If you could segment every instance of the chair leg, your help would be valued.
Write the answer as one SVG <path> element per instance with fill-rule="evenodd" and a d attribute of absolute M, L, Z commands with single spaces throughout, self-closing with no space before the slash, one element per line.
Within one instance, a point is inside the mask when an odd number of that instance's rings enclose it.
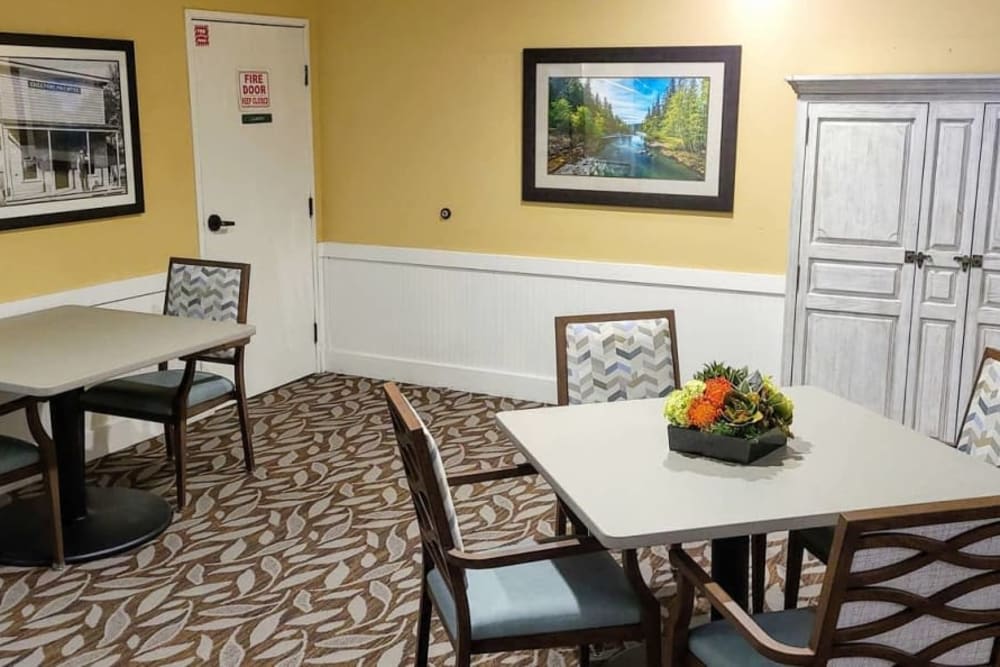
<path fill-rule="evenodd" d="M 49 506 L 53 543 L 53 569 L 62 570 L 65 565 L 65 555 L 63 531 L 58 483 L 58 474 L 56 470 L 56 463 L 52 452 L 47 446 L 40 446 L 42 455 L 43 481 Z"/>
<path fill-rule="evenodd" d="M 183 510 L 186 504 L 186 426 L 184 423 L 176 424 L 177 423 L 166 426 L 171 434 L 171 438 L 175 455 L 175 470 L 177 501 L 177 507 L 178 511 Z"/>
<path fill-rule="evenodd" d="M 590 652 L 589 645 L 584 644 L 579 646 L 579 663 L 580 667 L 589 667 L 590 663 Z"/>
<path fill-rule="evenodd" d="M 237 399 L 237 408 L 239 419 L 245 466 L 247 472 L 252 472 L 255 468 L 255 462 L 251 436 L 251 429 L 245 393 L 241 390 Z"/>
<path fill-rule="evenodd" d="M 455 663 L 456 667 L 469 667 L 471 663 L 471 650 L 467 643 L 459 641 L 456 647 Z"/>
<path fill-rule="evenodd" d="M 662 667 L 662 637 L 660 611 L 658 605 L 646 610 L 643 622 L 644 628 L 644 636 L 647 667 Z"/>
<path fill-rule="evenodd" d="M 169 427 L 165 425 L 164 428 L 164 437 L 166 454 L 168 461 L 173 461 L 175 457 L 174 450 L 174 446 L 169 431 Z"/>
<path fill-rule="evenodd" d="M 426 570 L 422 577 L 421 592 L 417 632 L 417 648 L 415 665 L 418 667 L 426 667 L 428 664 L 428 657 L 430 634 L 431 608 L 431 602 L 427 586 Z M 423 558 L 427 558 L 426 552 Z"/>
<path fill-rule="evenodd" d="M 554 530 L 554 534 L 557 536 L 565 536 L 567 533 L 567 517 L 562 502 L 557 499 L 556 502 L 556 506 Z"/>
<path fill-rule="evenodd" d="M 767 534 L 756 534 L 751 536 L 751 585 L 752 607 L 753 613 L 762 613 L 764 609 L 764 597 L 765 593 L 767 568 L 766 558 Z"/>
<path fill-rule="evenodd" d="M 801 540 L 795 531 L 790 531 L 787 544 L 786 563 L 786 576 L 784 596 L 784 603 L 785 609 L 795 609 L 798 605 L 798 600 L 801 574 L 805 548 Z"/>

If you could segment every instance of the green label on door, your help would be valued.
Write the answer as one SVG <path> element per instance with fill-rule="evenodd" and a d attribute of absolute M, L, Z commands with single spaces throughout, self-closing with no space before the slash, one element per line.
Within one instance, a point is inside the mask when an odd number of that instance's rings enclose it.
<path fill-rule="evenodd" d="M 242 124 L 253 124 L 272 123 L 273 119 L 272 114 L 268 113 L 256 113 L 252 114 L 242 114 Z"/>

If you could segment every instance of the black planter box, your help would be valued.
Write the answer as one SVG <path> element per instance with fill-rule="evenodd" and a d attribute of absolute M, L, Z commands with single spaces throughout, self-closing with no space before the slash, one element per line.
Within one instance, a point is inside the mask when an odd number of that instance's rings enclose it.
<path fill-rule="evenodd" d="M 787 437 L 777 428 L 763 434 L 754 440 L 748 440 L 668 425 L 668 442 L 669 450 L 743 464 L 748 464 L 786 445 Z"/>

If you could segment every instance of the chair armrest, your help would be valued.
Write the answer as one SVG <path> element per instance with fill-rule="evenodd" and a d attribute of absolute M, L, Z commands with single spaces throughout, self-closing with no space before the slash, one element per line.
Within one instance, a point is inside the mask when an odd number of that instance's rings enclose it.
<path fill-rule="evenodd" d="M 544 544 L 533 544 L 507 549 L 502 549 L 479 552 L 468 552 L 457 549 L 449 550 L 446 555 L 450 563 L 465 569 L 486 569 L 598 552 L 606 550 L 601 544 L 592 538 L 573 538 Z"/>
<path fill-rule="evenodd" d="M 815 658 L 815 653 L 809 648 L 793 646 L 780 642 L 767 634 L 745 610 L 729 596 L 719 584 L 685 552 L 680 547 L 671 547 L 670 552 L 670 562 L 679 572 L 681 576 L 687 580 L 705 596 L 713 607 L 725 617 L 757 652 L 770 659 L 783 664 L 800 665 L 810 665 Z"/>
<path fill-rule="evenodd" d="M 465 473 L 447 477 L 448 485 L 452 487 L 467 484 L 473 484 L 477 483 L 511 478 L 533 474 L 537 474 L 536 470 L 530 463 L 525 463 L 512 466 L 508 466 L 479 472 Z"/>
<path fill-rule="evenodd" d="M 25 409 L 34 404 L 35 399 L 25 396 L 19 396 L 16 398 L 0 403 L 0 415 L 6 415 L 20 410 Z"/>
<path fill-rule="evenodd" d="M 203 350 L 181 357 L 180 360 L 185 361 L 192 360 L 206 361 L 202 356 L 216 352 L 229 350 L 237 348 L 244 347 L 250 343 L 250 338 L 245 339 L 223 345 L 217 346 Z M 215 361 L 210 359 L 208 361 Z"/>

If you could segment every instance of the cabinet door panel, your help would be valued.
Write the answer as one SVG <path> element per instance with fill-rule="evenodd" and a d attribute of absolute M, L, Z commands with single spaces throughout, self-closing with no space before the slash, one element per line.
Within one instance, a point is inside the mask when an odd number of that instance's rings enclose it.
<path fill-rule="evenodd" d="M 905 423 L 930 436 L 949 441 L 954 440 L 960 400 L 960 384 L 969 272 L 954 258 L 968 256 L 971 252 L 984 108 L 983 103 L 957 103 L 941 102 L 930 105 L 917 248 L 927 256 L 923 268 L 917 268 L 908 364 Z"/>
<path fill-rule="evenodd" d="M 982 255 L 982 268 L 972 268 L 969 287 L 961 378 L 960 405 L 964 408 L 971 393 L 984 347 L 1000 348 L 1000 130 L 1000 104 L 990 104 L 985 106 L 985 117 L 977 192 L 972 250 L 973 254 Z"/>
<path fill-rule="evenodd" d="M 792 377 L 794 384 L 815 384 L 895 419 L 903 419 L 910 319 L 913 295 L 914 265 L 904 263 L 904 253 L 916 245 L 928 104 L 860 104 L 814 103 L 809 106 L 809 125 L 803 179 L 801 222 Z"/>

